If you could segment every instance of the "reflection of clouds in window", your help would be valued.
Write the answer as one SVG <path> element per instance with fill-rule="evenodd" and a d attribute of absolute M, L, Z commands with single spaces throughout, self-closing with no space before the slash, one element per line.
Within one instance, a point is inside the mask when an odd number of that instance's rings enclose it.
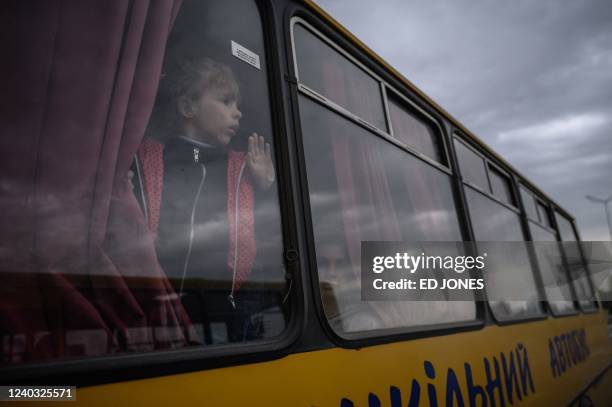
<path fill-rule="evenodd" d="M 448 233 L 449 225 L 457 221 L 456 213 L 445 209 L 437 209 L 408 214 L 408 216 L 403 216 L 400 221 L 402 225 L 402 230 L 421 230 L 422 241 L 430 240 L 426 236 L 431 235 L 435 236 L 439 234 L 431 231 L 436 231 L 444 233 Z M 460 235 L 452 236 L 461 239 Z M 450 241 L 451 236 L 449 236 Z"/>
<path fill-rule="evenodd" d="M 487 252 L 490 259 L 496 259 L 486 267 L 485 274 L 487 294 L 492 306 L 493 311 L 498 318 L 516 317 L 515 311 L 523 313 L 525 309 L 530 311 L 539 309 L 535 301 L 524 308 L 520 302 L 511 306 L 508 301 L 521 300 L 531 302 L 538 298 L 538 292 L 533 271 L 526 246 L 515 245 L 510 251 L 502 245 L 486 245 L 486 241 L 495 242 L 519 242 L 524 241 L 519 216 L 512 211 L 468 187 L 465 187 L 475 238 L 479 242 L 478 251 Z"/>
<path fill-rule="evenodd" d="M 418 159 L 302 97 L 300 101 L 314 234 L 321 294 L 326 314 L 333 329 L 340 333 L 406 327 L 469 320 L 475 317 L 474 302 L 394 301 L 387 303 L 361 301 L 359 248 L 362 241 L 383 241 L 400 240 L 417 241 L 440 240 L 462 240 L 449 177 L 445 174 Z"/>
<path fill-rule="evenodd" d="M 530 229 L 532 234 L 533 240 L 537 242 L 535 246 L 535 251 L 544 285 L 546 297 L 554 311 L 559 312 L 563 312 L 573 308 L 571 290 L 568 282 L 567 273 L 559 244 L 556 240 L 556 234 L 534 223 L 530 222 Z"/>

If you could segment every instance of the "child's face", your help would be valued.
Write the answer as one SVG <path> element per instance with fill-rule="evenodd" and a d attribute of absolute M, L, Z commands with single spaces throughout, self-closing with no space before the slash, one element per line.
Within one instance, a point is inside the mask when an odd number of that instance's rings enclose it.
<path fill-rule="evenodd" d="M 230 87 L 217 86 L 203 92 L 202 96 L 193 102 L 194 113 L 191 120 L 197 133 L 202 139 L 202 141 L 218 146 L 227 146 L 235 135 L 238 129 L 240 119 L 242 115 L 237 105 L 236 95 Z"/>

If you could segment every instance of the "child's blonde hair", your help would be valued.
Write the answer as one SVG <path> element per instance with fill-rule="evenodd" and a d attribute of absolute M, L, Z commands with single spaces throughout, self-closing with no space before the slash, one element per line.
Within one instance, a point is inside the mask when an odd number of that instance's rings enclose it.
<path fill-rule="evenodd" d="M 177 101 L 181 98 L 187 98 L 191 100 L 198 100 L 206 90 L 211 89 L 228 88 L 232 96 L 238 101 L 240 96 L 239 87 L 233 72 L 228 66 L 215 61 L 209 58 L 203 58 L 194 62 L 187 60 L 178 64 L 173 89 L 174 100 Z"/>
<path fill-rule="evenodd" d="M 182 125 L 183 117 L 179 110 L 179 103 L 182 98 L 191 101 L 196 101 L 209 89 L 229 89 L 229 93 L 236 101 L 240 101 L 240 92 L 238 83 L 234 74 L 230 67 L 207 57 L 196 59 L 186 59 L 165 67 L 160 82 L 152 117 L 147 130 L 147 135 L 164 142 L 180 133 Z"/>

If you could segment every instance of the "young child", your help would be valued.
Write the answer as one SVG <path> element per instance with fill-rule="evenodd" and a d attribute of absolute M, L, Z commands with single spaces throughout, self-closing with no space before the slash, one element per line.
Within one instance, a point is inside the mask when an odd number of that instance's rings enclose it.
<path fill-rule="evenodd" d="M 183 62 L 167 79 L 171 83 L 174 132 L 163 144 L 147 140 L 138 152 L 141 157 L 163 148 L 163 162 L 157 164 L 158 179 L 163 172 L 163 185 L 158 185 L 143 173 L 144 190 L 161 189 L 161 199 L 149 200 L 144 210 L 148 213 L 150 227 L 157 236 L 158 257 L 163 268 L 173 282 L 184 303 L 190 301 L 189 297 L 204 298 L 209 319 L 211 314 L 225 315 L 232 320 L 226 321 L 228 341 L 245 340 L 245 332 L 252 331 L 252 327 L 247 327 L 252 311 L 253 298 L 239 289 L 252 273 L 256 252 L 254 208 L 257 195 L 261 196 L 274 183 L 275 175 L 269 143 L 256 133 L 249 135 L 247 152 L 230 150 L 230 143 L 238 132 L 242 114 L 238 106 L 240 98 L 239 86 L 230 68 L 211 59 L 206 58 L 193 62 Z M 204 287 L 204 294 L 190 287 L 190 282 L 197 282 L 199 288 Z"/>

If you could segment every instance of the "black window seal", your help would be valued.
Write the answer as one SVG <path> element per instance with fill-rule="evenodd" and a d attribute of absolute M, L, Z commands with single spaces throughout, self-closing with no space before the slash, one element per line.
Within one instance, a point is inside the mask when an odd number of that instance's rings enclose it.
<path fill-rule="evenodd" d="M 294 121 L 295 125 L 297 149 L 300 156 L 298 160 L 302 184 L 304 212 L 306 226 L 305 230 L 308 249 L 308 261 L 310 268 L 311 290 L 316 312 L 323 329 L 333 343 L 340 347 L 354 349 L 388 343 L 449 334 L 480 329 L 485 326 L 485 322 L 482 307 L 478 307 L 478 302 L 475 301 L 476 319 L 468 322 L 420 326 L 418 331 L 414 330 L 400 333 L 384 331 L 376 331 L 381 336 L 375 336 L 358 339 L 347 339 L 340 336 L 332 329 L 324 312 L 320 291 L 315 251 L 314 232 L 313 233 L 305 160 L 303 146 L 303 137 L 300 123 L 299 114 L 295 114 Z M 308 10 L 300 6 L 296 6 L 294 10 L 286 15 L 286 38 L 293 39 L 293 27 L 292 20 L 297 17 L 305 21 L 342 48 L 350 47 L 350 42 L 346 42 L 341 35 L 331 28 Z M 287 47 L 287 61 L 294 61 L 289 64 L 290 75 L 295 75 L 294 44 L 291 40 L 291 46 Z M 452 177 L 450 169 L 443 170 L 438 168 Z M 304 95 L 296 87 L 296 102 L 298 94 Z M 422 159 L 420 152 L 416 157 Z M 295 110 L 299 111 L 298 103 Z M 430 162 L 434 167 L 439 167 Z M 405 149 L 412 154 L 414 153 Z"/>

